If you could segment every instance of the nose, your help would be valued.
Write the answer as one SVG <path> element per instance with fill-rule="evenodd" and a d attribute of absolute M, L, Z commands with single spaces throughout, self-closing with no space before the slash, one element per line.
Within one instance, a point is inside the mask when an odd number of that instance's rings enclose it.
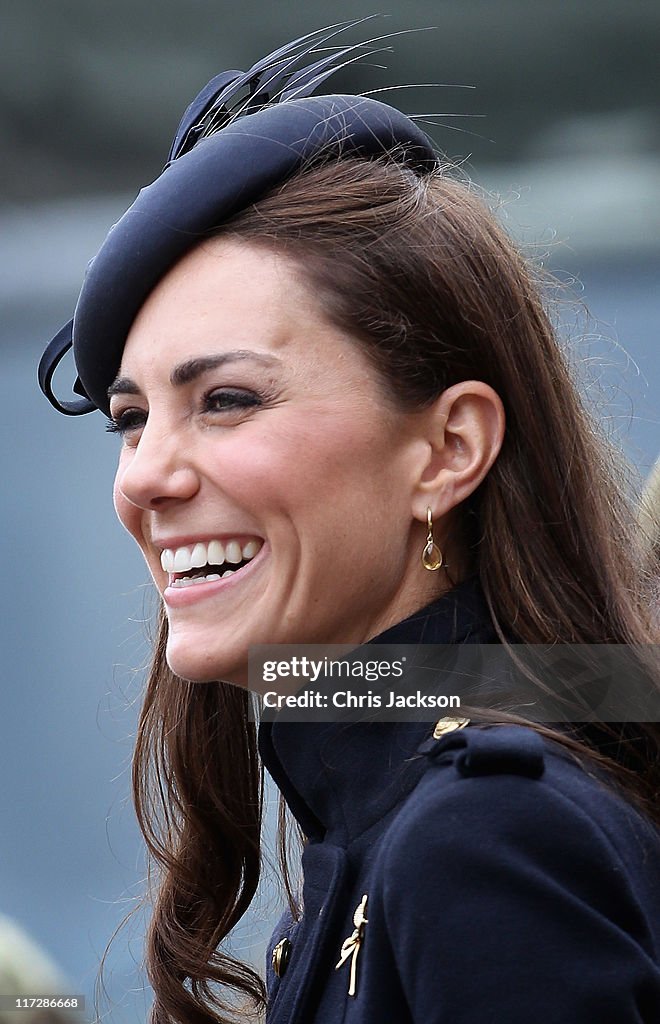
<path fill-rule="evenodd" d="M 121 456 L 115 482 L 115 489 L 124 498 L 133 505 L 146 510 L 160 509 L 168 503 L 186 501 L 195 495 L 199 488 L 199 478 L 190 454 L 176 432 L 160 428 L 148 420 L 143 429 L 137 445 L 124 451 Z"/>

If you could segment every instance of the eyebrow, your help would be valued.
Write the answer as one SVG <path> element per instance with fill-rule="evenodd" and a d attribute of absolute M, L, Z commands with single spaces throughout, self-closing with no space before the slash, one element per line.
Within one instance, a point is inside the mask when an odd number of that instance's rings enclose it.
<path fill-rule="evenodd" d="M 170 383 L 174 386 L 182 386 L 193 382 L 208 371 L 215 369 L 230 362 L 248 360 L 260 363 L 266 366 L 272 366 L 281 362 L 278 358 L 265 353 L 256 352 L 251 350 L 234 350 L 224 353 L 198 357 L 188 360 L 176 366 L 170 374 Z M 120 394 L 142 394 L 139 387 L 130 377 L 120 376 L 110 386 L 107 391 L 108 398 Z"/>

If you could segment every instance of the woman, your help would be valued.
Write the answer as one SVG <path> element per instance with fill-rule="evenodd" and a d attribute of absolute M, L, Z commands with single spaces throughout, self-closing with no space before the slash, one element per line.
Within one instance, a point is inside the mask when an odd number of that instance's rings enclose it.
<path fill-rule="evenodd" d="M 160 631 L 139 728 L 134 771 L 137 815 L 159 872 L 146 954 L 156 1022 L 224 1021 L 267 1001 L 258 975 L 217 948 L 251 902 L 259 875 L 261 794 L 255 730 L 248 717 L 248 648 L 258 643 L 437 644 L 530 644 L 645 644 L 658 641 L 655 568 L 640 543 L 617 464 L 585 412 L 542 305 L 532 273 L 471 189 L 451 175 L 414 124 L 394 109 L 360 97 L 308 95 L 333 67 L 330 57 L 295 73 L 291 59 L 322 41 L 316 36 L 240 73 L 217 76 L 187 110 L 164 171 L 115 226 L 88 271 L 73 320 L 50 345 L 39 370 L 42 388 L 65 413 L 102 409 L 123 440 L 114 492 L 118 516 L 142 550 L 162 600 Z M 485 708 L 470 720 L 406 723 L 262 723 L 259 749 L 305 838 L 302 894 L 276 928 L 269 971 L 267 1018 L 271 1023 L 365 1021 L 652 1022 L 660 1016 L 660 936 L 659 733 L 657 727 L 544 727 Z M 81 402 L 59 402 L 50 391 L 54 366 L 73 341 Z"/>

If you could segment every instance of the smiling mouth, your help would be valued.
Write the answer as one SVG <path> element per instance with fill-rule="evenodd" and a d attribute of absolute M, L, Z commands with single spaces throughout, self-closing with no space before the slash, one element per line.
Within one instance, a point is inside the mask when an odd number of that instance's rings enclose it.
<path fill-rule="evenodd" d="M 161 568 L 169 574 L 169 586 L 178 589 L 214 582 L 233 575 L 250 562 L 258 553 L 263 545 L 263 540 L 252 539 L 242 544 L 239 540 L 199 542 L 191 546 L 164 550 L 161 555 Z"/>

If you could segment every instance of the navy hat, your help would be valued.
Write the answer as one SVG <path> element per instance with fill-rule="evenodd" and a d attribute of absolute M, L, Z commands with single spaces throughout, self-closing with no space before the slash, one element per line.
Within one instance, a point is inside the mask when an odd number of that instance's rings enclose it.
<path fill-rule="evenodd" d="M 283 47 L 259 61 L 248 72 L 228 71 L 213 78 L 188 107 L 177 130 L 164 170 L 154 182 L 140 191 L 135 201 L 112 228 L 87 270 L 73 319 L 62 328 L 48 346 L 39 364 L 39 385 L 53 406 L 67 415 L 78 415 L 98 409 L 109 413 L 107 390 L 117 375 L 127 335 L 142 304 L 166 272 L 203 237 L 301 169 L 321 158 L 344 156 L 379 157 L 387 154 L 422 175 L 436 167 L 439 159 L 431 141 L 410 118 L 394 108 L 363 95 L 311 95 L 320 84 L 340 67 L 363 56 L 364 43 L 344 48 L 296 71 L 296 62 L 335 35 L 359 22 L 355 21 L 314 32 Z M 78 376 L 72 390 L 82 398 L 67 401 L 56 398 L 51 388 L 52 377 L 61 359 L 72 347 Z M 341 62 L 346 55 L 357 50 L 359 54 Z"/>

